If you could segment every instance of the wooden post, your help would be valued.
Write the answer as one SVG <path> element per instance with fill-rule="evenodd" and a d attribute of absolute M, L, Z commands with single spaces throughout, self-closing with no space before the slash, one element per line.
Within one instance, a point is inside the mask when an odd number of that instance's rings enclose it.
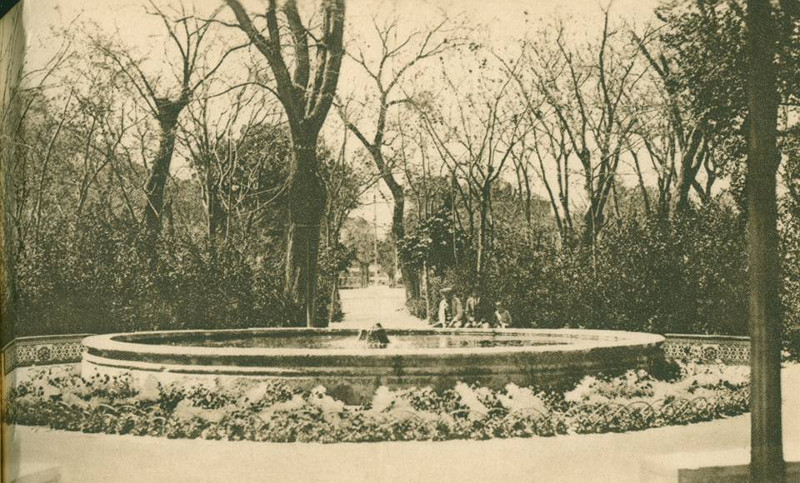
<path fill-rule="evenodd" d="M 748 0 L 746 17 L 748 65 L 747 84 L 749 112 L 749 134 L 746 187 L 748 216 L 749 324 L 751 343 L 751 454 L 750 479 L 754 482 L 784 482 L 784 465 L 782 442 L 781 386 L 780 376 L 781 340 L 781 322 L 779 292 L 776 180 L 777 170 L 780 159 L 776 144 L 778 99 L 774 58 L 775 47 L 774 28 L 769 0 Z"/>

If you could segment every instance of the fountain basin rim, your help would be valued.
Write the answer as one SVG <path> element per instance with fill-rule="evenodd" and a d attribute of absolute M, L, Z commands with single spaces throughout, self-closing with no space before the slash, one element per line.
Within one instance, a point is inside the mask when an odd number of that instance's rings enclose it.
<path fill-rule="evenodd" d="M 591 374 L 647 368 L 662 357 L 663 336 L 644 333 L 574 329 L 385 329 L 389 339 L 398 336 L 399 347 L 374 348 L 324 345 L 312 339 L 315 334 L 337 343 L 336 336 L 357 339 L 359 329 L 274 328 L 270 329 L 167 331 L 111 334 L 87 337 L 83 342 L 85 351 L 82 358 L 81 373 L 86 379 L 98 375 L 108 377 L 131 376 L 136 384 L 185 382 L 221 381 L 251 378 L 283 381 L 295 388 L 308 389 L 321 385 L 333 396 L 349 404 L 362 404 L 371 400 L 376 389 L 381 386 L 392 388 L 431 387 L 437 390 L 451 389 L 456 382 L 478 383 L 498 390 L 511 382 L 522 387 L 557 385 Z M 213 343 L 248 344 L 247 337 L 269 339 L 286 337 L 294 347 L 271 347 L 272 340 L 260 347 L 169 345 L 174 343 L 195 344 L 205 338 L 212 338 Z M 490 340 L 497 336 L 500 344 L 515 337 L 536 345 L 474 345 L 474 338 Z M 445 341 L 432 347 L 425 338 L 415 345 L 413 335 L 453 337 L 456 341 Z M 470 346 L 461 346 L 456 339 L 463 335 Z"/>
<path fill-rule="evenodd" d="M 576 329 L 386 329 L 387 336 L 442 335 L 466 335 L 538 337 L 551 337 L 560 343 L 548 345 L 479 347 L 415 348 L 410 347 L 377 349 L 355 348 L 351 349 L 286 347 L 253 348 L 247 347 L 207 347 L 175 344 L 135 343 L 136 338 L 162 337 L 168 341 L 170 336 L 206 338 L 222 335 L 231 336 L 257 336 L 266 334 L 281 336 L 321 336 L 330 335 L 357 336 L 360 329 L 300 328 L 253 328 L 247 329 L 192 330 L 153 331 L 129 333 L 118 333 L 90 336 L 82 340 L 82 344 L 90 354 L 136 353 L 146 355 L 218 356 L 262 357 L 266 356 L 347 357 L 389 358 L 398 356 L 435 357 L 446 355 L 460 355 L 565 352 L 581 351 L 604 347 L 624 347 L 628 346 L 647 347 L 660 345 L 666 339 L 660 335 L 647 333 L 620 331 Z"/>

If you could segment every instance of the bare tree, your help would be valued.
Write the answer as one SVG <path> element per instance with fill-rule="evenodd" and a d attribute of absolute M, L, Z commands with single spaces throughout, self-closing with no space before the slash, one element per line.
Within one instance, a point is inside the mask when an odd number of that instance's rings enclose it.
<path fill-rule="evenodd" d="M 493 189 L 513 151 L 523 136 L 523 117 L 515 105 L 509 106 L 508 86 L 513 81 L 511 76 L 499 80 L 500 87 L 491 92 L 490 87 L 495 79 L 486 79 L 478 85 L 479 94 L 465 96 L 455 100 L 454 115 L 450 118 L 438 112 L 432 103 L 416 105 L 441 160 L 450 170 L 454 189 L 457 193 L 467 214 L 470 238 L 475 241 L 475 272 L 479 286 L 482 281 L 493 237 L 492 200 Z M 454 95 L 460 90 L 443 70 L 443 78 Z M 457 216 L 454 202 L 453 217 Z"/>
<path fill-rule="evenodd" d="M 532 195 L 531 186 L 531 169 L 546 190 L 556 225 L 562 240 L 562 246 L 567 246 L 572 238 L 573 228 L 570 200 L 570 160 L 573 153 L 567 129 L 554 108 L 547 104 L 545 96 L 537 89 L 535 81 L 531 84 L 531 78 L 537 78 L 535 65 L 527 55 L 527 49 L 524 44 L 522 53 L 516 61 L 511 63 L 496 55 L 506 72 L 514 82 L 518 91 L 517 96 L 524 107 L 524 116 L 528 126 L 529 134 L 521 138 L 521 150 L 511 152 L 520 193 L 524 193 L 525 218 L 530 227 L 532 223 L 531 208 Z M 547 64 L 557 61 L 557 57 L 548 60 Z"/>
<path fill-rule="evenodd" d="M 677 137 L 674 133 L 674 124 L 668 116 L 660 116 L 657 111 L 651 111 L 645 122 L 640 116 L 628 146 L 633 162 L 647 214 L 655 212 L 661 215 L 669 214 L 672 207 L 673 191 L 677 176 L 677 165 L 676 160 L 681 154 L 677 142 Z M 657 199 L 652 200 L 644 180 L 644 156 L 642 156 L 642 147 L 649 162 L 650 173 L 655 173 Z"/>
<path fill-rule="evenodd" d="M 364 153 L 354 154 L 348 151 L 347 132 L 345 131 L 338 153 L 326 162 L 322 173 L 326 188 L 327 195 L 324 219 L 326 244 L 331 245 L 337 243 L 343 226 L 351 212 L 359 206 L 362 196 L 376 185 L 380 177 L 367 172 L 364 165 Z"/>
<path fill-rule="evenodd" d="M 528 67 L 537 95 L 541 95 L 565 134 L 572 153 L 579 161 L 583 175 L 583 186 L 588 205 L 584 215 L 583 240 L 585 244 L 593 246 L 606 221 L 605 208 L 612 195 L 621 156 L 625 152 L 632 129 L 636 126 L 636 117 L 629 112 L 625 103 L 625 94 L 639 82 L 644 74 L 644 69 L 638 68 L 637 52 L 631 52 L 625 42 L 616 42 L 620 32 L 610 27 L 608 10 L 604 10 L 604 23 L 599 39 L 579 48 L 569 45 L 566 39 L 567 32 L 563 24 L 557 25 L 554 39 L 547 38 L 545 42 L 531 42 L 523 61 Z M 553 51 L 547 52 L 541 44 L 553 45 Z"/>
<path fill-rule="evenodd" d="M 163 24 L 168 45 L 177 53 L 174 58 L 164 59 L 170 66 L 176 82 L 172 87 L 163 87 L 159 74 L 146 74 L 141 65 L 142 61 L 138 59 L 126 48 L 98 38 L 91 38 L 93 46 L 107 58 L 111 65 L 125 77 L 158 124 L 159 132 L 158 148 L 150 164 L 148 177 L 144 188 L 146 199 L 144 210 L 144 224 L 150 249 L 155 236 L 161 231 L 166 187 L 175 146 L 179 117 L 198 89 L 216 73 L 230 54 L 245 47 L 241 45 L 227 49 L 212 63 L 207 58 L 209 51 L 207 37 L 213 22 L 209 20 L 204 20 L 186 10 L 183 4 L 173 17 L 151 2 L 151 14 L 159 18 Z"/>
<path fill-rule="evenodd" d="M 138 224 L 139 217 L 132 205 L 141 201 L 141 193 L 130 194 L 135 190 L 142 191 L 135 184 L 143 169 L 139 160 L 131 156 L 130 144 L 136 129 L 142 130 L 147 115 L 126 97 L 113 70 L 86 68 L 86 57 L 79 57 L 75 46 L 75 35 L 69 27 L 59 32 L 64 40 L 56 55 L 40 69 L 27 69 L 28 84 L 14 93 L 22 113 L 11 128 L 9 143 L 15 146 L 17 153 L 10 164 L 16 201 L 9 224 L 15 231 L 15 256 L 29 250 L 37 251 L 45 246 L 56 224 L 66 238 L 80 237 L 87 224 L 87 206 L 100 207 L 111 217 L 100 217 L 93 220 L 101 223 L 113 218 L 129 226 Z"/>
<path fill-rule="evenodd" d="M 401 164 L 404 178 L 408 186 L 409 192 L 413 199 L 416 212 L 410 215 L 417 220 L 425 220 L 443 205 L 450 192 L 450 183 L 448 179 L 450 172 L 446 165 L 435 162 L 436 152 L 427 136 L 425 127 L 414 123 L 415 119 L 408 117 L 411 122 L 395 124 L 398 130 L 398 145 L 395 152 Z"/>
<path fill-rule="evenodd" d="M 316 315 L 317 270 L 320 236 L 320 224 L 325 204 L 325 188 L 320 176 L 317 149 L 318 137 L 335 95 L 343 53 L 343 40 L 345 5 L 344 0 L 323 1 L 319 14 L 322 18 L 321 35 L 317 36 L 303 24 L 296 2 L 289 0 L 281 8 L 291 39 L 293 50 L 283 45 L 276 0 L 269 0 L 266 15 L 266 36 L 254 24 L 252 19 L 238 0 L 227 0 L 227 4 L 234 13 L 238 26 L 267 61 L 275 80 L 274 92 L 283 106 L 287 116 L 292 143 L 293 157 L 289 170 L 288 193 L 290 210 L 286 267 L 285 293 L 305 312 L 307 326 L 318 326 Z M 290 74 L 287 51 L 293 52 L 294 69 Z M 312 69 L 310 49 L 313 45 L 316 50 L 316 58 Z"/>
<path fill-rule="evenodd" d="M 47 92 L 51 89 L 57 90 L 63 86 L 59 74 L 75 56 L 71 38 L 67 27 L 61 44 L 54 55 L 40 68 L 34 68 L 26 63 L 23 55 L 11 54 L 25 45 L 22 40 L 11 38 L 5 46 L 8 50 L 5 76 L 10 81 L 4 86 L 3 97 L 5 107 L 0 114 L 0 141 L 2 146 L 4 186 L 8 202 L 4 203 L 4 229 L 11 230 L 5 239 L 7 243 L 14 243 L 12 252 L 16 258 L 26 245 L 28 232 L 33 224 L 24 217 L 31 214 L 30 205 L 33 196 L 38 196 L 32 184 L 33 174 L 46 172 L 46 166 L 41 157 L 41 146 L 52 146 L 52 140 L 57 139 L 52 128 L 46 132 L 29 127 L 42 119 L 31 121 L 32 117 L 41 116 L 40 107 L 49 101 Z M 21 35 L 24 31 L 19 23 L 19 13 L 12 13 L 7 18 L 8 25 L 14 26 L 9 32 L 12 36 Z M 57 112 L 65 112 L 65 109 L 52 108 Z M 40 177 L 37 186 L 45 182 Z M 72 94 L 72 89 L 66 88 Z"/>
<path fill-rule="evenodd" d="M 405 237 L 405 189 L 396 176 L 397 160 L 391 155 L 389 129 L 391 108 L 410 101 L 402 84 L 413 72 L 414 67 L 429 59 L 435 58 L 463 44 L 457 27 L 446 17 L 428 29 L 419 29 L 403 34 L 397 17 L 382 23 L 374 16 L 372 22 L 380 47 L 380 54 L 372 61 L 358 43 L 353 43 L 347 54 L 357 64 L 370 79 L 376 94 L 370 106 L 376 113 L 371 123 L 353 119 L 344 108 L 339 111 L 348 127 L 368 151 L 383 181 L 389 189 L 393 199 L 392 228 L 392 239 L 396 250 L 397 242 Z M 406 292 L 406 300 L 418 298 L 420 294 L 419 276 L 402 260 L 400 266 Z"/>
<path fill-rule="evenodd" d="M 277 143 L 257 153 L 241 153 L 253 136 L 269 135 L 264 129 L 277 134 L 286 127 L 279 122 L 277 107 L 268 102 L 269 98 L 254 95 L 249 84 L 228 92 L 228 96 L 203 95 L 188 108 L 190 122 L 183 126 L 181 140 L 190 153 L 190 161 L 198 177 L 206 223 L 206 236 L 213 249 L 227 241 L 231 230 L 231 217 L 235 218 L 241 233 L 240 242 L 247 242 L 250 228 L 254 225 L 258 216 L 283 190 L 263 196 L 266 188 L 260 184 L 270 156 L 280 155 Z"/>
<path fill-rule="evenodd" d="M 693 189 L 704 200 L 710 199 L 711 186 L 716 178 L 716 170 L 706 122 L 701 116 L 687 116 L 681 100 L 681 93 L 677 82 L 674 63 L 665 53 L 653 51 L 652 31 L 640 36 L 633 32 L 634 41 L 655 74 L 659 84 L 657 102 L 661 103 L 668 126 L 655 130 L 640 129 L 637 133 L 642 139 L 652 160 L 660 166 L 659 172 L 663 173 L 667 168 L 667 177 L 676 182 L 673 211 L 680 214 L 685 213 L 690 209 L 690 194 Z M 705 167 L 707 178 L 707 186 L 702 188 L 697 179 L 701 167 Z M 649 112 L 647 121 L 641 120 L 640 124 L 649 124 L 660 121 L 660 117 Z M 660 142 L 662 150 L 655 149 Z M 679 165 L 674 167 L 676 157 Z"/>

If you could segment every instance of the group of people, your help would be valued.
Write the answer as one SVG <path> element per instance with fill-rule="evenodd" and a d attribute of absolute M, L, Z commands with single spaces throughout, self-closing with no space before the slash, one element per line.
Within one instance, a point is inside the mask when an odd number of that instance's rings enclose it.
<path fill-rule="evenodd" d="M 512 326 L 512 319 L 510 314 L 500 301 L 496 302 L 493 312 L 490 305 L 483 300 L 476 288 L 472 288 L 464 306 L 461 301 L 451 287 L 441 289 L 442 298 L 438 308 L 438 319 L 433 327 L 474 328 L 484 328 L 495 327 L 506 328 Z"/>

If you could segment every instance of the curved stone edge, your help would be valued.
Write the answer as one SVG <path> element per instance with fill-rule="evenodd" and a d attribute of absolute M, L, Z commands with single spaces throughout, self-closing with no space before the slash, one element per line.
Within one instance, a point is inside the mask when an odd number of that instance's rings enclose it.
<path fill-rule="evenodd" d="M 94 374 L 111 375 L 129 374 L 139 383 L 152 378 L 164 383 L 180 380 L 198 381 L 241 377 L 282 380 L 296 387 L 306 389 L 318 385 L 326 386 L 329 394 L 350 404 L 360 404 L 370 400 L 377 387 L 431 387 L 437 390 L 452 388 L 459 381 L 500 389 L 510 383 L 522 386 L 551 386 L 578 379 L 588 374 L 621 372 L 628 369 L 648 368 L 664 355 L 660 348 L 665 338 L 659 335 L 613 331 L 507 329 L 503 330 L 458 330 L 394 331 L 394 334 L 453 334 L 460 333 L 541 336 L 545 334 L 575 343 L 548 346 L 396 350 L 361 350 L 357 351 L 261 348 L 257 349 L 162 346 L 120 341 L 126 334 L 89 337 L 83 341 L 87 348 L 82 363 L 82 373 L 86 378 Z M 281 334 L 318 334 L 318 329 L 295 329 Z M 197 331 L 180 331 L 185 335 L 198 335 Z M 246 334 L 256 335 L 261 331 L 245 331 Z M 230 331 L 226 334 L 242 334 L 242 331 Z M 357 332 L 344 330 L 342 334 Z"/>
<path fill-rule="evenodd" d="M 358 335 L 358 329 L 277 328 L 273 329 L 242 329 L 207 331 L 160 331 L 107 334 L 87 337 L 81 342 L 89 354 L 109 358 L 122 358 L 142 356 L 167 358 L 178 356 L 188 358 L 260 358 L 302 356 L 304 360 L 317 357 L 360 358 L 386 359 L 397 356 L 434 357 L 441 355 L 456 355 L 558 352 L 583 350 L 601 347 L 650 346 L 663 343 L 666 339 L 660 335 L 636 332 L 570 329 L 386 329 L 387 336 L 410 335 L 445 335 L 524 336 L 551 337 L 564 342 L 558 345 L 448 348 L 385 348 L 378 352 L 358 349 L 260 348 L 208 347 L 143 343 L 136 343 L 137 339 L 161 338 L 165 340 L 180 338 L 208 338 L 216 336 L 269 336 Z"/>

